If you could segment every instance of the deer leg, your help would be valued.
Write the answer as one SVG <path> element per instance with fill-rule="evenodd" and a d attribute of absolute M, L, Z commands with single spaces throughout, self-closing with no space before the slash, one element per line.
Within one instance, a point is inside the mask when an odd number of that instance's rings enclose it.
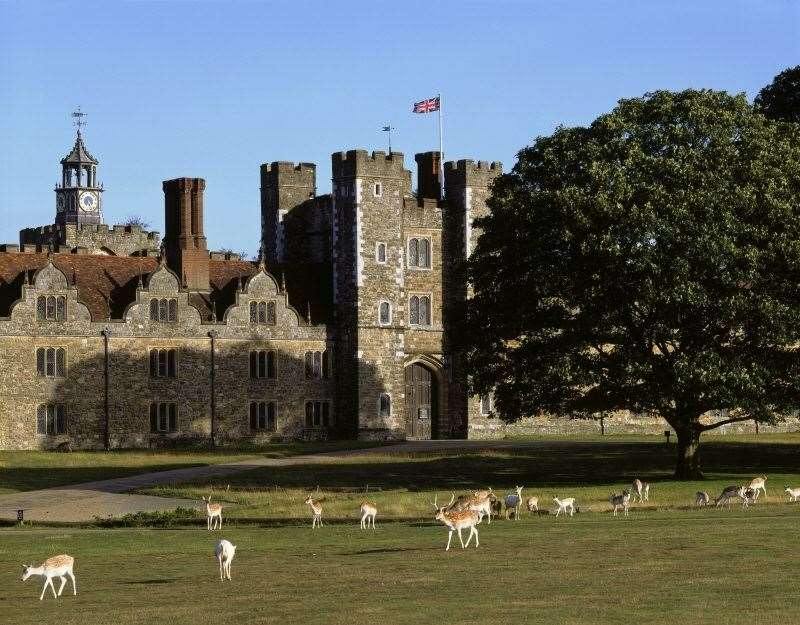
<path fill-rule="evenodd" d="M 77 594 L 76 583 L 75 577 L 71 570 L 67 572 L 72 582 L 73 586 L 73 594 L 75 595 Z"/>
<path fill-rule="evenodd" d="M 61 579 L 61 584 L 58 592 L 58 596 L 61 596 L 62 593 L 65 585 L 66 585 L 67 581 L 66 577 L 64 576 L 59 576 L 60 581 Z"/>
<path fill-rule="evenodd" d="M 222 581 L 224 580 L 223 563 L 222 557 L 221 556 L 218 558 L 219 566 L 220 580 Z"/>
<path fill-rule="evenodd" d="M 463 550 L 464 547 L 465 548 L 464 542 L 462 536 L 462 529 L 459 527 L 457 530 L 459 539 Z"/>
<path fill-rule="evenodd" d="M 447 541 L 446 551 L 449 550 L 451 543 L 452 536 L 453 534 L 453 530 L 450 530 L 448 536 L 448 543 Z"/>
<path fill-rule="evenodd" d="M 43 595 L 44 595 L 49 582 L 49 578 L 45 578 L 45 582 L 43 587 L 42 592 L 40 596 L 40 601 L 43 600 Z"/>

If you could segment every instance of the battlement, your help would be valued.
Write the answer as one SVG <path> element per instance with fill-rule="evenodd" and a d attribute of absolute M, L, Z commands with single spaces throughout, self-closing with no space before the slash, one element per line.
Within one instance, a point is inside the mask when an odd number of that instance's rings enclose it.
<path fill-rule="evenodd" d="M 209 256 L 210 260 L 241 260 L 241 256 L 235 253 L 222 251 L 210 251 Z"/>
<path fill-rule="evenodd" d="M 457 186 L 461 185 L 476 186 L 486 186 L 497 176 L 502 175 L 502 163 L 495 161 L 490 163 L 487 161 L 480 161 L 476 162 L 468 159 L 462 159 L 457 161 L 449 161 L 444 164 L 446 186 Z"/>
<path fill-rule="evenodd" d="M 303 162 L 296 164 L 294 162 L 276 161 L 275 162 L 262 164 L 260 170 L 261 184 L 262 188 L 280 186 L 298 186 L 315 188 L 316 182 L 316 164 L 312 163 Z"/>
<path fill-rule="evenodd" d="M 351 150 L 344 152 L 337 152 L 332 155 L 333 179 L 366 176 L 405 178 L 411 174 L 405 169 L 403 154 L 398 152 L 387 153 L 383 151 L 374 151 L 370 154 L 367 150 Z"/>

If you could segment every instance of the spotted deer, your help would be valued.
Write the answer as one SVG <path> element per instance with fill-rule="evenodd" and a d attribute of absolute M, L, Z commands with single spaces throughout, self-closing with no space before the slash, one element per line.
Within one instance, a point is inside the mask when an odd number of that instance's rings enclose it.
<path fill-rule="evenodd" d="M 217 503 L 211 504 L 211 494 L 207 497 L 201 497 L 206 504 L 207 524 L 208 531 L 215 529 L 215 524 L 217 529 L 221 529 L 222 521 L 222 505 Z"/>
<path fill-rule="evenodd" d="M 229 542 L 228 540 L 223 539 L 218 542 L 215 549 L 215 554 L 219 564 L 220 576 L 221 581 L 227 580 L 232 581 L 231 574 L 231 564 L 235 554 L 237 547 Z"/>
<path fill-rule="evenodd" d="M 475 548 L 479 546 L 478 532 L 475 526 L 482 520 L 482 514 L 473 510 L 455 511 L 450 511 L 449 508 L 455 500 L 455 496 L 453 493 L 450 503 L 442 507 L 438 507 L 438 495 L 432 504 L 437 512 L 435 518 L 438 521 L 442 522 L 449 530 L 446 552 L 450 548 L 453 532 L 457 532 L 462 548 L 468 547 L 470 541 L 473 536 L 475 537 Z M 461 533 L 463 529 L 469 529 L 470 533 L 465 544 Z"/>
<path fill-rule="evenodd" d="M 760 476 L 752 479 L 748 487 L 754 491 L 754 495 L 753 499 L 757 500 L 761 491 L 766 497 L 766 492 L 765 483 L 768 477 L 764 476 Z"/>
<path fill-rule="evenodd" d="M 30 577 L 35 575 L 45 577 L 45 581 L 40 598 L 41 601 L 49 584 L 51 588 L 55 599 L 61 595 L 67 582 L 67 576 L 71 579 L 73 586 L 73 595 L 77 594 L 75 577 L 73 572 L 74 558 L 68 555 L 58 555 L 48 559 L 41 565 L 37 567 L 33 565 L 23 566 L 23 570 L 22 581 L 26 581 Z M 61 584 L 58 593 L 56 593 L 52 579 L 56 577 L 61 579 Z"/>
<path fill-rule="evenodd" d="M 375 529 L 375 518 L 377 514 L 377 508 L 375 503 L 367 501 L 362 502 L 360 507 L 361 517 L 360 524 L 362 529 L 366 529 L 371 525 L 372 529 Z"/>
<path fill-rule="evenodd" d="M 322 500 L 314 500 L 310 494 L 304 503 L 309 506 L 312 512 L 312 529 L 318 527 L 322 527 Z"/>
<path fill-rule="evenodd" d="M 474 493 L 467 506 L 467 509 L 471 511 L 477 512 L 482 516 L 487 516 L 487 524 L 491 524 L 493 499 L 495 499 L 494 495 L 491 493 L 483 497 L 481 497 Z M 476 493 L 481 493 L 487 491 L 476 491 Z"/>

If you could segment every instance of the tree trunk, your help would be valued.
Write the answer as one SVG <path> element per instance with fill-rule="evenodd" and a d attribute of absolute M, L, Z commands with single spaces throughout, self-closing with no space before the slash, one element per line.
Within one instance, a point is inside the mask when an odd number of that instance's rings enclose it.
<path fill-rule="evenodd" d="M 687 480 L 701 479 L 703 475 L 700 469 L 700 459 L 699 455 L 700 441 L 700 430 L 691 425 L 675 428 L 677 436 L 677 445 L 678 451 L 677 462 L 674 476 L 676 479 Z"/>

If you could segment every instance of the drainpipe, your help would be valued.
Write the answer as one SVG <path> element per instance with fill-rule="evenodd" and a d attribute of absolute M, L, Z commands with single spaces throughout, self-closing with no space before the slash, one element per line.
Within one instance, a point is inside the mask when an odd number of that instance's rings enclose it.
<path fill-rule="evenodd" d="M 211 367 L 210 372 L 210 391 L 211 395 L 210 400 L 210 417 L 211 421 L 210 436 L 210 445 L 212 449 L 216 447 L 216 425 L 215 382 L 215 340 L 217 336 L 217 332 L 213 330 L 208 333 L 211 343 L 210 363 Z"/>
<path fill-rule="evenodd" d="M 109 338 L 111 333 L 109 329 L 105 328 L 100 332 L 104 339 L 104 447 L 105 451 L 110 451 L 110 421 L 109 398 Z"/>

